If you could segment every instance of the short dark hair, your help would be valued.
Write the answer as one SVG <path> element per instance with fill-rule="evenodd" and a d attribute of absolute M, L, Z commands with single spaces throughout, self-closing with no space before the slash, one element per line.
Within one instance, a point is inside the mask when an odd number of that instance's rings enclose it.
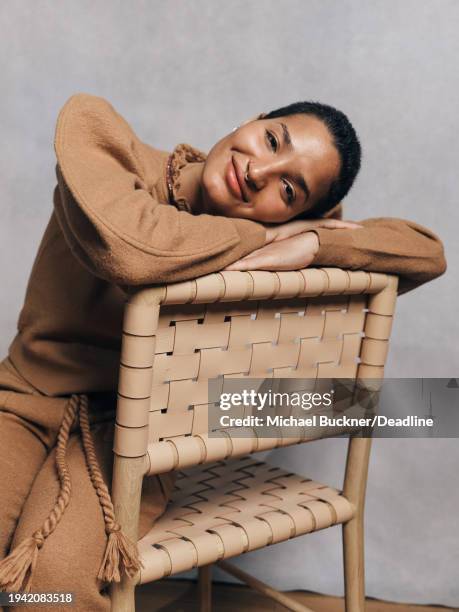
<path fill-rule="evenodd" d="M 329 105 L 311 101 L 296 102 L 272 111 L 260 118 L 268 119 L 297 114 L 304 114 L 314 116 L 323 122 L 328 129 L 340 157 L 341 165 L 339 175 L 331 184 L 327 195 L 317 202 L 313 209 L 304 212 L 296 217 L 315 215 L 321 216 L 338 204 L 346 195 L 350 189 L 359 171 L 361 163 L 361 146 L 356 131 L 346 115 L 337 109 Z"/>

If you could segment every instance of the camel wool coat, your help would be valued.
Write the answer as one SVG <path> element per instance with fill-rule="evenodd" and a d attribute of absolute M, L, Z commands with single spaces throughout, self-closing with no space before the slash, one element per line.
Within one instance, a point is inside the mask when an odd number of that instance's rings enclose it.
<path fill-rule="evenodd" d="M 123 310 L 128 287 L 185 280 L 218 271 L 265 244 L 265 231 L 262 225 L 251 220 L 192 213 L 190 202 L 182 201 L 179 207 L 170 204 L 166 170 L 169 159 L 172 172 L 172 194 L 179 188 L 180 171 L 187 163 L 205 163 L 205 154 L 186 144 L 178 145 L 171 155 L 141 141 L 127 122 L 107 100 L 97 96 L 80 93 L 70 97 L 59 113 L 55 135 L 56 168 L 57 184 L 54 191 L 53 209 L 33 264 L 17 326 L 17 333 L 9 348 L 7 367 L 0 368 L 0 407 L 8 408 L 8 397 L 22 392 L 23 404 L 27 398 L 20 385 L 12 384 L 11 371 L 36 397 L 66 399 L 84 394 L 97 399 L 107 396 L 109 402 L 115 402 L 119 364 Z M 355 230 L 314 229 L 321 245 L 312 265 L 394 273 L 400 276 L 399 292 L 403 293 L 442 274 L 446 268 L 442 242 L 433 232 L 411 221 L 382 217 L 359 222 L 365 227 Z M 328 216 L 340 217 L 342 208 L 339 204 Z"/>
<path fill-rule="evenodd" d="M 60 112 L 55 135 L 57 185 L 54 192 L 54 209 L 43 237 L 31 272 L 24 303 L 18 322 L 18 332 L 9 349 L 10 359 L 25 378 L 42 393 L 53 396 L 116 389 L 118 371 L 122 315 L 126 294 L 122 287 L 186 280 L 217 271 L 263 245 L 266 231 L 262 225 L 250 220 L 208 215 L 194 215 L 169 204 L 166 177 L 168 154 L 141 142 L 129 125 L 105 99 L 87 94 L 76 94 L 69 99 Z M 316 229 L 321 244 L 313 265 L 396 273 L 400 275 L 400 292 L 410 289 L 443 273 L 446 267 L 442 243 L 434 233 L 415 223 L 399 219 L 377 218 L 360 222 L 366 227 L 356 230 Z M 191 156 L 178 147 L 180 153 L 173 158 L 176 179 Z"/>

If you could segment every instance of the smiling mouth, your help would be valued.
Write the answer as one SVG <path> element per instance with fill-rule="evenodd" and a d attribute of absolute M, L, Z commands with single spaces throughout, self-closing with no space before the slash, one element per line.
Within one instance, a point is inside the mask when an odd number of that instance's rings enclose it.
<path fill-rule="evenodd" d="M 248 199 L 246 195 L 244 180 L 242 173 L 235 160 L 233 155 L 228 163 L 226 175 L 226 180 L 231 192 L 240 200 L 248 204 Z"/>

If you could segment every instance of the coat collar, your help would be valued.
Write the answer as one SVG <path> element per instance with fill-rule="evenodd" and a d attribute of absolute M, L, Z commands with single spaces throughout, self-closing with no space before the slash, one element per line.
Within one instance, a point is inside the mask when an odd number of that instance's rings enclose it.
<path fill-rule="evenodd" d="M 167 159 L 165 167 L 165 191 L 169 203 L 175 205 L 179 210 L 183 210 L 188 212 L 192 212 L 192 203 L 187 201 L 180 193 L 181 184 L 180 179 L 182 169 L 187 165 L 191 163 L 203 163 L 208 155 L 193 146 L 185 143 L 182 143 L 177 145 Z"/>

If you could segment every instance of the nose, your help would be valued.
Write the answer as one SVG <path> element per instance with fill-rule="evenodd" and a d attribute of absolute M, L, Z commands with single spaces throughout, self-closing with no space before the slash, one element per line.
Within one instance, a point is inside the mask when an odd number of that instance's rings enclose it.
<path fill-rule="evenodd" d="M 285 169 L 283 160 L 268 160 L 264 161 L 258 160 L 255 163 L 253 160 L 249 160 L 245 177 L 246 181 L 251 188 L 258 191 L 264 188 L 271 179 L 281 175 Z"/>

